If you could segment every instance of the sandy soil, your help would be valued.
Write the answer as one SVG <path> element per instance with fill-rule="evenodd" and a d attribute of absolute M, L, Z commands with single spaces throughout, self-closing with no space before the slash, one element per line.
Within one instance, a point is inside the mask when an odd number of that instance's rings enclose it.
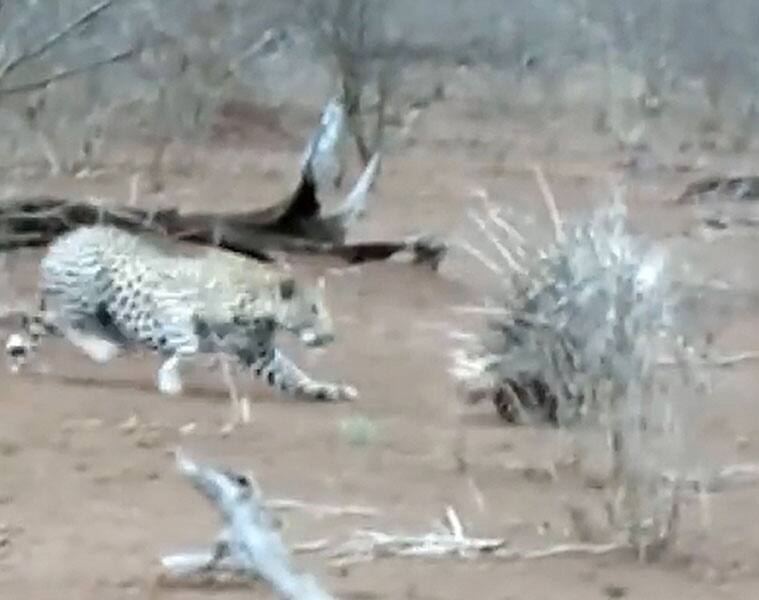
<path fill-rule="evenodd" d="M 286 343 L 303 366 L 318 375 L 348 381 L 360 389 L 361 399 L 352 405 L 310 404 L 283 399 L 252 385 L 253 423 L 224 437 L 220 431 L 230 412 L 219 374 L 194 371 L 190 387 L 181 398 L 160 397 L 153 386 L 155 359 L 125 356 L 106 366 L 95 366 L 64 344 L 51 341 L 41 357 L 48 372 L 16 375 L 0 370 L 0 598 L 65 600 L 148 598 L 161 553 L 207 543 L 215 531 L 215 515 L 176 473 L 167 451 L 179 443 L 194 456 L 255 473 L 267 495 L 333 504 L 354 503 L 378 507 L 380 518 L 316 517 L 298 511 L 282 514 L 285 539 L 292 542 L 343 536 L 364 525 L 395 532 L 427 532 L 449 503 L 455 506 L 472 535 L 506 537 L 514 548 L 531 549 L 571 540 L 566 502 L 573 502 L 600 516 L 601 497 L 581 473 L 560 469 L 556 480 L 544 477 L 545 466 L 561 462 L 567 440 L 550 428 L 517 428 L 501 423 L 489 403 L 464 408 L 448 373 L 451 330 L 472 327 L 450 308 L 477 298 L 478 265 L 454 251 L 437 274 L 399 262 L 348 269 L 336 264 L 309 264 L 309 271 L 326 271 L 339 337 L 325 352 L 313 353 Z M 541 159 L 565 214 L 589 206 L 606 196 L 609 178 L 625 182 L 635 225 L 670 246 L 681 264 L 692 262 L 691 281 L 721 280 L 731 285 L 730 293 L 711 295 L 698 305 L 699 320 L 725 352 L 756 348 L 759 326 L 754 300 L 759 284 L 754 264 L 759 238 L 744 236 L 707 241 L 687 233 L 695 224 L 693 209 L 673 206 L 671 200 L 696 174 L 679 172 L 671 166 L 703 164 L 716 172 L 752 162 L 756 156 L 684 155 L 636 169 L 615 166 L 626 156 L 571 117 L 555 124 L 550 133 L 572 141 L 556 150 L 540 122 L 496 113 L 475 113 L 455 98 L 432 106 L 419 120 L 411 143 L 388 158 L 371 212 L 354 233 L 357 238 L 394 237 L 423 230 L 478 239 L 466 216 L 480 189 L 520 214 L 535 213 L 538 236 L 548 223 L 528 164 Z M 387 559 L 337 571 L 320 555 L 298 556 L 298 564 L 314 571 L 338 598 L 361 600 L 380 598 L 517 600 L 617 598 L 664 599 L 750 598 L 759 590 L 759 525 L 753 521 L 759 490 L 749 488 L 713 496 L 709 522 L 702 526 L 697 505 L 689 501 L 681 540 L 673 555 L 654 565 L 639 565 L 628 555 L 521 562 Z M 254 123 L 235 142 L 196 149 L 192 171 L 172 174 L 163 197 L 143 194 L 140 203 L 179 201 L 183 206 L 207 206 L 210 198 L 230 208 L 268 202 L 283 195 L 294 175 L 305 130 L 287 132 Z M 759 376 L 751 363 L 715 373 L 714 393 L 699 415 L 697 465 L 759 461 L 759 413 L 755 392 Z M 130 174 L 117 169 L 92 178 L 24 181 L 15 186 L 32 191 L 101 195 L 126 200 Z M 22 253 L 11 261 L 6 301 L 25 301 L 33 291 L 35 253 Z M 154 598 L 177 599 L 270 597 L 261 586 L 242 590 L 159 589 Z M 377 436 L 364 446 L 351 445 L 340 425 L 355 415 L 370 419 Z M 179 431 L 186 424 L 196 424 L 192 434 Z"/>

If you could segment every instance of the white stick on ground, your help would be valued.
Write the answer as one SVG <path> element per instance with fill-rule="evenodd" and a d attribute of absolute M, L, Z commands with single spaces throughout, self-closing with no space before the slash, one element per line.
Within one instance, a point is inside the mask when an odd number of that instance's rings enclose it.
<path fill-rule="evenodd" d="M 759 352 L 753 351 L 745 351 L 733 354 L 725 355 L 714 355 L 705 357 L 701 362 L 704 366 L 723 367 L 729 367 L 748 362 L 754 362 L 759 360 Z M 657 363 L 661 366 L 677 366 L 679 363 L 675 357 L 661 357 Z"/>
<path fill-rule="evenodd" d="M 555 557 L 570 556 L 598 556 L 631 549 L 628 544 L 620 543 L 596 544 L 588 544 L 581 543 L 577 544 L 561 544 L 544 549 L 524 551 L 518 550 L 499 550 L 494 553 L 497 558 L 504 560 L 537 560 Z"/>
<path fill-rule="evenodd" d="M 267 508 L 278 511 L 291 510 L 301 510 L 312 514 L 318 517 L 331 516 L 349 516 L 372 517 L 380 516 L 382 512 L 374 507 L 353 505 L 338 506 L 319 504 L 314 504 L 292 499 L 275 499 L 267 500 L 265 504 Z"/>
<path fill-rule="evenodd" d="M 197 574 L 209 574 L 215 570 L 217 577 L 223 574 L 227 574 L 231 577 L 245 578 L 246 569 L 244 565 L 234 561 L 230 556 L 218 557 L 215 548 L 211 550 L 190 551 L 166 556 L 162 558 L 162 566 L 175 578 L 179 579 L 193 576 Z M 304 554 L 321 552 L 329 547 L 329 539 L 319 539 L 314 541 L 295 544 L 291 547 L 292 554 Z"/>
<path fill-rule="evenodd" d="M 466 535 L 461 521 L 453 506 L 447 506 L 445 513 L 445 526 L 442 532 L 432 532 L 421 535 L 403 535 L 389 534 L 374 530 L 360 530 L 348 541 L 330 552 L 334 565 L 342 566 L 360 562 L 366 562 L 381 557 L 393 556 L 412 557 L 458 556 L 464 558 L 471 558 L 481 553 L 491 553 L 506 546 L 506 540 L 499 538 L 471 538 Z"/>
<path fill-rule="evenodd" d="M 207 498 L 220 513 L 223 529 L 212 550 L 204 553 L 186 553 L 162 557 L 162 564 L 169 574 L 176 577 L 207 574 L 217 570 L 238 571 L 250 580 L 262 579 L 270 585 L 276 597 L 282 600 L 333 600 L 332 596 L 321 588 L 312 576 L 296 573 L 291 563 L 289 552 L 273 527 L 271 518 L 248 480 L 236 473 L 198 465 L 177 449 L 176 454 L 177 468 L 192 484 L 195 489 Z"/>
<path fill-rule="evenodd" d="M 707 494 L 720 492 L 759 484 L 759 464 L 747 463 L 741 463 L 726 466 L 700 475 L 688 475 L 678 478 L 675 473 L 665 472 L 662 476 L 663 480 L 669 483 L 680 482 L 684 491 L 694 491 Z"/>
<path fill-rule="evenodd" d="M 341 566 L 370 561 L 382 557 L 433 557 L 452 556 L 471 557 L 481 553 L 491 553 L 507 544 L 506 540 L 498 538 L 477 538 L 459 537 L 451 533 L 432 533 L 417 535 L 390 534 L 372 530 L 363 530 L 356 533 L 353 538 L 330 552 L 334 565 Z"/>

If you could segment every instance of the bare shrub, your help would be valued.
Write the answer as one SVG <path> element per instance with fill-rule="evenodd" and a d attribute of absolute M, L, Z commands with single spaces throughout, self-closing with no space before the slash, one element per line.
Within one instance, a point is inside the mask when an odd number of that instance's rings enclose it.
<path fill-rule="evenodd" d="M 390 97 L 398 82 L 400 61 L 381 54 L 385 36 L 385 8 L 383 4 L 369 0 L 315 0 L 308 7 L 308 11 L 320 25 L 317 31 L 322 45 L 331 57 L 341 88 L 341 99 L 346 109 L 349 127 L 362 163 L 366 166 L 374 154 L 380 150 L 386 122 L 386 113 Z M 372 100 L 375 124 L 371 136 L 367 133 L 366 114 L 368 110 L 368 98 Z"/>
<path fill-rule="evenodd" d="M 135 132 L 155 148 L 149 166 L 152 187 L 162 188 L 162 171 L 167 148 L 174 140 L 200 140 L 208 133 L 220 101 L 244 90 L 250 94 L 248 82 L 243 83 L 246 68 L 262 53 L 269 50 L 268 25 L 282 19 L 287 7 L 259 6 L 240 0 L 224 0 L 217 2 L 166 0 L 66 0 L 54 3 L 20 0 L 0 4 L 0 32 L 4 38 L 0 58 L 0 127 L 20 139 L 21 152 L 29 155 L 32 147 L 44 156 L 50 171 L 74 173 L 90 165 L 104 137 L 134 137 Z"/>
<path fill-rule="evenodd" d="M 15 2 L 4 2 L 0 7 L 0 29 L 3 41 L 0 57 L 0 107 L 4 129 L 17 135 L 26 132 L 26 138 L 33 146 L 38 144 L 53 173 L 75 170 L 82 160 L 88 160 L 93 152 L 93 140 L 100 135 L 101 127 L 97 85 L 92 85 L 96 74 L 133 59 L 140 52 L 141 40 L 130 26 L 124 26 L 122 7 L 125 3 L 118 0 L 103 0 L 88 3 L 73 1 L 53 4 L 19 0 Z M 74 80 L 80 80 L 79 94 L 73 94 L 69 83 Z M 61 160 L 61 149 L 73 150 L 71 160 Z M 67 97 L 68 101 L 62 104 L 60 100 Z"/>

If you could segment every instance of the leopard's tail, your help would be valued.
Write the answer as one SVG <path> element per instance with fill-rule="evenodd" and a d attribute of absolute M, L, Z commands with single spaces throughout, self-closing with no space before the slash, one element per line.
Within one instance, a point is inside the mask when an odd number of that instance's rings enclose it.
<path fill-rule="evenodd" d="M 52 322 L 48 317 L 44 300 L 41 299 L 35 312 L 21 314 L 21 330 L 11 334 L 7 339 L 5 347 L 6 360 L 11 370 L 15 372 L 30 361 L 36 354 L 44 338 L 48 336 L 61 337 L 62 333 Z"/>

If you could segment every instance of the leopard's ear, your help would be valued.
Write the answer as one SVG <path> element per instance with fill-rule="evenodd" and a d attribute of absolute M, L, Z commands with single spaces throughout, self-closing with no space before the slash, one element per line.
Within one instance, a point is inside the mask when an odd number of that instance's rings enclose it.
<path fill-rule="evenodd" d="M 282 300 L 290 300 L 294 296 L 296 285 L 294 278 L 286 278 L 279 283 L 279 290 L 280 296 Z"/>

